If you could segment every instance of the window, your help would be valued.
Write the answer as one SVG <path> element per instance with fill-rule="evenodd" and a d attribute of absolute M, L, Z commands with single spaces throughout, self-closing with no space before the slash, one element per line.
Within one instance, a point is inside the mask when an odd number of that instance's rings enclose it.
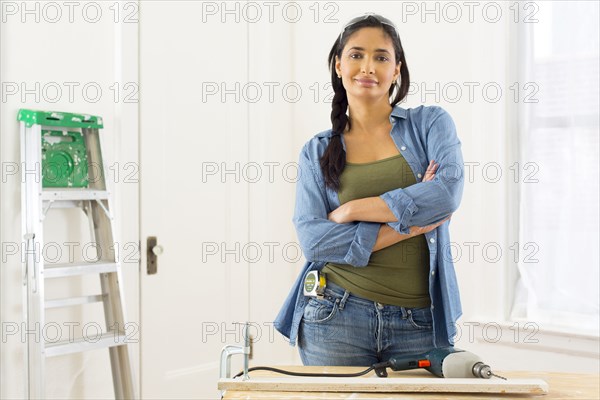
<path fill-rule="evenodd" d="M 600 302 L 599 251 L 599 86 L 599 2 L 539 2 L 538 22 L 522 25 L 522 52 L 520 81 L 533 83 L 528 92 L 534 95 L 519 102 L 520 161 L 523 174 L 520 178 L 519 237 L 521 253 L 518 264 L 518 278 L 511 315 L 512 319 L 524 319 L 537 322 L 542 327 L 552 327 L 580 333 L 598 335 Z"/>

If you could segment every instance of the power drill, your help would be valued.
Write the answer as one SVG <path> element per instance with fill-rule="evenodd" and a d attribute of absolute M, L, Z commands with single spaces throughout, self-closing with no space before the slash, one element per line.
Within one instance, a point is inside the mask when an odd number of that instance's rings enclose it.
<path fill-rule="evenodd" d="M 444 378 L 483 378 L 488 379 L 494 376 L 505 380 L 507 379 L 493 373 L 490 366 L 486 364 L 476 355 L 467 351 L 452 347 L 441 347 L 432 349 L 425 353 L 405 356 L 401 358 L 392 358 L 385 362 L 374 364 L 373 367 L 378 377 L 388 377 L 387 368 L 397 371 L 424 368 L 436 376 Z"/>

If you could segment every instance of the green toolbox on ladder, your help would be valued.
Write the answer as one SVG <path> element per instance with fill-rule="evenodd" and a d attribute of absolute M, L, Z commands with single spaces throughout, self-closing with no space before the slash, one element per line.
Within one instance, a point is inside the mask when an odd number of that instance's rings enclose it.
<path fill-rule="evenodd" d="M 101 129 L 103 127 L 101 118 L 93 116 L 59 112 L 50 112 L 22 109 L 19 113 L 19 120 L 24 122 L 27 127 L 42 121 L 46 127 L 41 131 L 42 161 L 41 167 L 42 171 L 43 187 L 76 187 L 83 188 L 88 187 L 88 166 L 85 140 L 81 128 L 89 129 L 94 128 Z"/>

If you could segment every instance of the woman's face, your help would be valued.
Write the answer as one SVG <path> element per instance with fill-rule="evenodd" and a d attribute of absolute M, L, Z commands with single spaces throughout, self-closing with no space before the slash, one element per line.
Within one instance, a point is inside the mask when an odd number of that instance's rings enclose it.
<path fill-rule="evenodd" d="M 335 66 L 337 74 L 341 75 L 343 84 L 347 92 L 348 97 L 355 97 L 375 101 L 384 97 L 389 102 L 389 89 L 393 81 L 399 77 L 401 63 L 395 64 L 395 54 L 392 41 L 382 29 L 377 27 L 367 27 L 360 29 L 352 34 L 345 45 L 340 58 L 336 57 L 336 62 Z"/>

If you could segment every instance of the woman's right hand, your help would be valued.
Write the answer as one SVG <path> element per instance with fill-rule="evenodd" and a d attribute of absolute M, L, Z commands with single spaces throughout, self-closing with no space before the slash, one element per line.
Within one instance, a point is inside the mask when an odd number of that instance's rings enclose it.
<path fill-rule="evenodd" d="M 435 229 L 440 225 L 451 219 L 451 214 L 443 220 L 437 223 L 422 227 L 415 226 L 411 226 L 409 229 L 411 237 L 412 236 L 417 236 L 422 234 L 427 233 Z"/>

